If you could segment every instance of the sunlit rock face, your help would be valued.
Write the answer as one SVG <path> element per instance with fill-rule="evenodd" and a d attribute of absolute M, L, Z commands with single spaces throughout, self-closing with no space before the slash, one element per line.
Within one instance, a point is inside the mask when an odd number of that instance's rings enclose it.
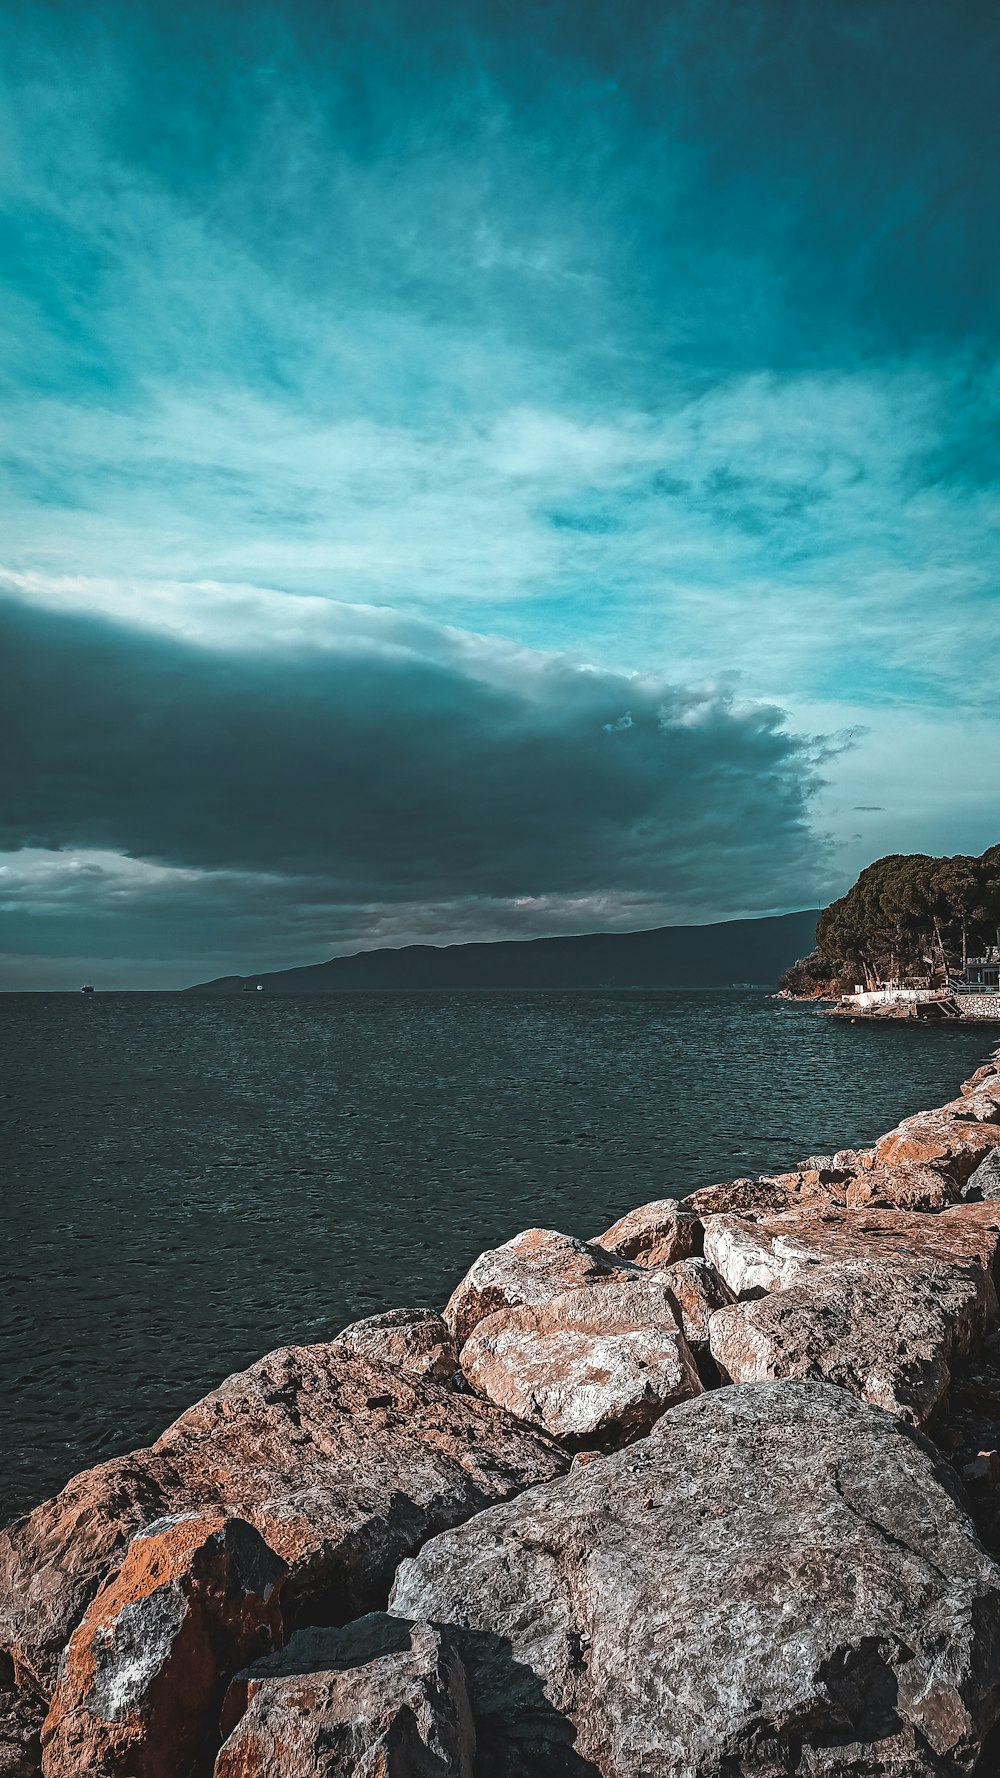
<path fill-rule="evenodd" d="M 479 1322 L 461 1352 L 462 1371 L 474 1390 L 526 1420 L 538 1423 L 569 1447 L 615 1448 L 644 1435 L 666 1409 L 702 1389 L 697 1370 L 681 1326 L 675 1295 L 659 1277 L 640 1273 L 632 1280 L 570 1290 L 539 1306 L 501 1310 Z"/>
<path fill-rule="evenodd" d="M 568 1290 L 637 1276 L 638 1270 L 630 1261 L 605 1251 L 600 1246 L 551 1230 L 529 1228 L 497 1248 L 480 1255 L 453 1292 L 442 1313 L 460 1347 L 478 1323 L 488 1315 L 504 1309 L 539 1306 Z"/>

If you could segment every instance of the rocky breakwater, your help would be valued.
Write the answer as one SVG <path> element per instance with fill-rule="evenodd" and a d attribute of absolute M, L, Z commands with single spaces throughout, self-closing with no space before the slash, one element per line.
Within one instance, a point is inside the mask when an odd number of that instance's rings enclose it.
<path fill-rule="evenodd" d="M 866 1150 L 845 1149 L 764 1179 L 742 1179 L 641 1206 L 595 1237 L 529 1229 L 476 1261 L 442 1310 L 402 1309 L 350 1326 L 325 1345 L 276 1351 L 196 1404 L 149 1447 L 91 1469 L 0 1535 L 0 1778 L 639 1778 L 925 1778 L 1000 1772 L 1000 1055 L 943 1108 L 908 1119 Z"/>

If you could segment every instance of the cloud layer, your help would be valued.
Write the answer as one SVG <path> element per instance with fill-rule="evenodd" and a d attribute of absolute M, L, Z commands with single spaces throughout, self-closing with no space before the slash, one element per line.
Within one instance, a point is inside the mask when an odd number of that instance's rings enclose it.
<path fill-rule="evenodd" d="M 310 944 L 384 932 L 387 911 L 400 909 L 399 928 L 464 929 L 476 909 L 479 926 L 501 931 L 516 911 L 527 930 L 576 929 L 774 906 L 775 858 L 781 859 L 783 895 L 808 901 L 823 873 L 823 856 L 807 821 L 819 752 L 787 732 L 778 709 L 735 704 L 731 694 L 598 670 L 423 626 L 418 640 L 382 613 L 344 612 L 343 635 L 324 648 L 226 652 L 8 602 L 0 610 L 0 640 L 14 688 L 1 717 L 3 750 L 21 762 L 0 805 L 0 848 L 30 848 L 33 863 L 18 881 L 37 909 L 132 903 L 139 912 L 197 901 L 205 921 L 285 905 Z M 16 860 L 7 860 L 8 909 L 13 907 Z M 83 854 L 61 871 L 53 853 Z"/>

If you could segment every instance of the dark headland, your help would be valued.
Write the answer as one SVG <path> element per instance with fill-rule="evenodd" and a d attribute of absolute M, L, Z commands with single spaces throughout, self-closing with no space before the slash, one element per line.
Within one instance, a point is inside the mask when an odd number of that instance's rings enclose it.
<path fill-rule="evenodd" d="M 507 990 L 691 989 L 773 984 L 792 959 L 812 951 L 819 909 L 771 917 L 633 932 L 434 946 L 426 945 L 366 951 L 317 964 L 256 974 L 226 976 L 184 990 L 201 995 L 234 995 L 262 984 L 265 990 L 294 994 L 370 991 Z"/>

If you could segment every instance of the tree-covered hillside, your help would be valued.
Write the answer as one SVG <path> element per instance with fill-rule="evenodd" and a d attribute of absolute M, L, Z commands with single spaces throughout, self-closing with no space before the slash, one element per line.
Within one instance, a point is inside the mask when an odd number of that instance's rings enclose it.
<path fill-rule="evenodd" d="M 780 986 L 795 994 L 841 992 L 859 982 L 870 988 L 882 982 L 904 981 L 944 987 L 964 972 L 968 958 L 992 954 L 1000 944 L 1000 848 L 997 844 L 978 857 L 962 855 L 938 858 L 922 854 L 886 856 L 866 868 L 848 893 L 825 909 L 818 920 L 816 950 L 786 971 Z"/>

